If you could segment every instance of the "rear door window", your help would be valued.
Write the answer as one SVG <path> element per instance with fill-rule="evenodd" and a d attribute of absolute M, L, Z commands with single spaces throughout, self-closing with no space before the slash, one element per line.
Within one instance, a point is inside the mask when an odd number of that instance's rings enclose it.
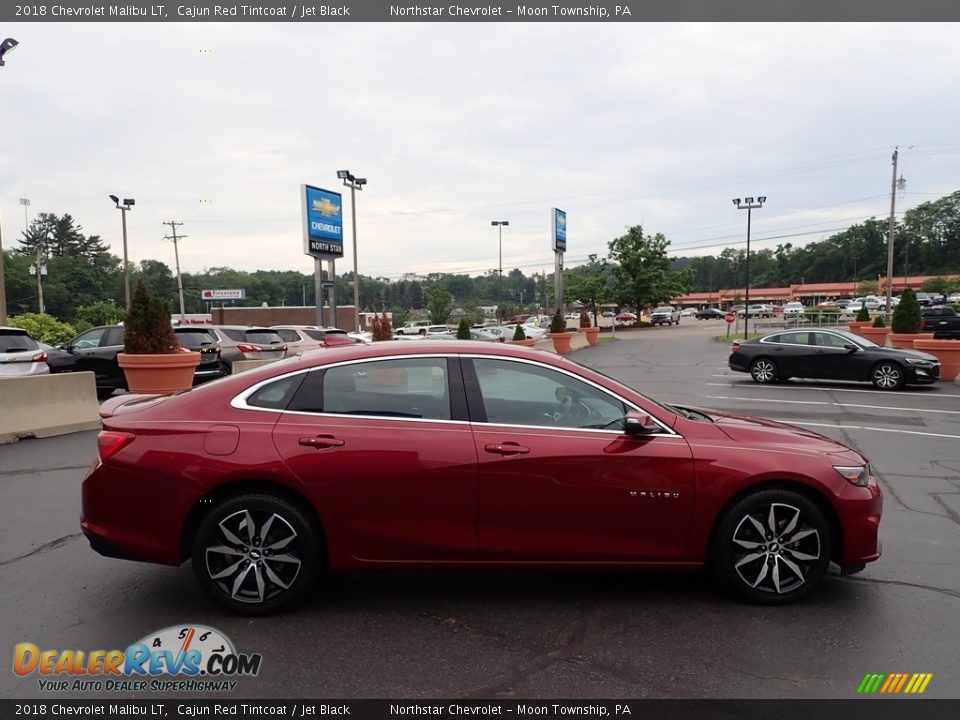
<path fill-rule="evenodd" d="M 20 332 L 4 330 L 0 330 L 0 352 L 12 352 L 38 350 L 39 348 L 36 342 L 25 332 Z"/>

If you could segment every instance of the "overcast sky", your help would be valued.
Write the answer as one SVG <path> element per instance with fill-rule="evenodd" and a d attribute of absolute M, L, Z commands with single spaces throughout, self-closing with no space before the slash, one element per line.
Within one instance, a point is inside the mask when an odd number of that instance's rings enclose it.
<path fill-rule="evenodd" d="M 136 198 L 128 223 L 130 259 L 174 260 L 165 220 L 182 221 L 181 269 L 192 272 L 215 266 L 312 271 L 312 260 L 303 254 L 299 186 L 302 182 L 345 192 L 345 254 L 337 272 L 353 267 L 348 190 L 339 186 L 335 171 L 346 168 L 370 182 L 357 199 L 360 273 L 395 278 L 406 272 L 484 272 L 497 266 L 497 232 L 490 220 L 510 220 L 503 237 L 504 269 L 550 270 L 549 209 L 554 205 L 568 211 L 568 266 L 574 265 L 634 224 L 668 236 L 673 254 L 699 254 L 743 246 L 747 213 L 734 209 L 732 197 L 767 195 L 767 206 L 754 214 L 752 249 L 817 240 L 862 219 L 889 213 L 892 150 L 898 145 L 907 192 L 898 201 L 898 212 L 960 189 L 960 27 L 955 24 L 360 24 L 10 24 L 1 30 L 21 43 L 1 70 L 0 206 L 4 247 L 13 247 L 25 224 L 20 198 L 30 198 L 29 212 L 71 213 L 87 234 L 98 234 L 121 255 L 121 219 L 107 194 Z M 800 234 L 764 243 L 758 237 Z"/>

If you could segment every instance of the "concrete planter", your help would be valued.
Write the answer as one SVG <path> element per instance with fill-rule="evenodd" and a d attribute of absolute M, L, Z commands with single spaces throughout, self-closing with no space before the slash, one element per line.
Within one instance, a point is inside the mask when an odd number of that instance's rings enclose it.
<path fill-rule="evenodd" d="M 531 338 L 521 340 L 511 340 L 507 342 L 510 344 L 518 345 L 522 346 L 533 347 L 536 341 Z"/>
<path fill-rule="evenodd" d="M 896 348 L 903 349 L 912 349 L 915 340 L 925 340 L 933 338 L 933 333 L 900 333 L 892 332 L 888 337 L 890 345 Z"/>
<path fill-rule="evenodd" d="M 868 321 L 854 321 L 848 322 L 848 327 L 849 331 L 859 335 L 863 336 L 861 332 L 863 328 L 867 328 L 872 326 L 872 320 Z"/>
<path fill-rule="evenodd" d="M 592 346 L 596 345 L 598 341 L 598 336 L 600 331 L 600 327 L 587 327 L 581 328 L 581 332 L 582 332 L 586 335 L 589 345 Z"/>
<path fill-rule="evenodd" d="M 193 384 L 195 369 L 199 365 L 201 357 L 197 351 L 165 354 L 135 354 L 119 353 L 117 357 L 119 366 L 123 369 L 130 393 L 167 394 L 191 388 Z"/>
<path fill-rule="evenodd" d="M 944 339 L 946 340 L 921 339 L 913 341 L 913 349 L 936 356 L 941 362 L 940 375 L 940 381 L 953 381 L 960 378 L 960 340 Z"/>
<path fill-rule="evenodd" d="M 555 352 L 559 355 L 564 355 L 570 352 L 570 346 L 574 333 L 567 332 L 559 333 L 551 333 L 546 333 L 546 337 L 552 340 Z"/>
<path fill-rule="evenodd" d="M 870 326 L 870 327 L 862 327 L 859 333 L 863 338 L 871 341 L 880 346 L 886 346 L 887 338 L 891 333 L 891 328 L 887 327 L 878 328 Z"/>

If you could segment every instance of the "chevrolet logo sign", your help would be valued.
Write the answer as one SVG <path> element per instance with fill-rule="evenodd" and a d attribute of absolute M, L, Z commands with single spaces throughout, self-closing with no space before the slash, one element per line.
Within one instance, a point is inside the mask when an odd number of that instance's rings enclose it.
<path fill-rule="evenodd" d="M 327 197 L 319 200 L 313 200 L 313 209 L 321 214 L 325 217 L 332 217 L 339 213 L 340 206 L 331 202 Z"/>

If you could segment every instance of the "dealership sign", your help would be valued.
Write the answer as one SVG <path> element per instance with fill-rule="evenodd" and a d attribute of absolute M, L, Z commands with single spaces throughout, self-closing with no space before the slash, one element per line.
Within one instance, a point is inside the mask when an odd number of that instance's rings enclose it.
<path fill-rule="evenodd" d="M 566 212 L 554 207 L 551 212 L 552 223 L 552 249 L 556 252 L 565 252 L 566 248 L 567 234 Z"/>
<path fill-rule="evenodd" d="M 205 289 L 201 291 L 201 297 L 203 301 L 226 300 L 240 300 L 245 299 L 245 289 Z"/>
<path fill-rule="evenodd" d="M 301 204 L 303 223 L 304 245 L 304 253 L 322 259 L 335 259 L 343 256 L 342 199 L 341 194 L 307 185 L 301 185 Z"/>

